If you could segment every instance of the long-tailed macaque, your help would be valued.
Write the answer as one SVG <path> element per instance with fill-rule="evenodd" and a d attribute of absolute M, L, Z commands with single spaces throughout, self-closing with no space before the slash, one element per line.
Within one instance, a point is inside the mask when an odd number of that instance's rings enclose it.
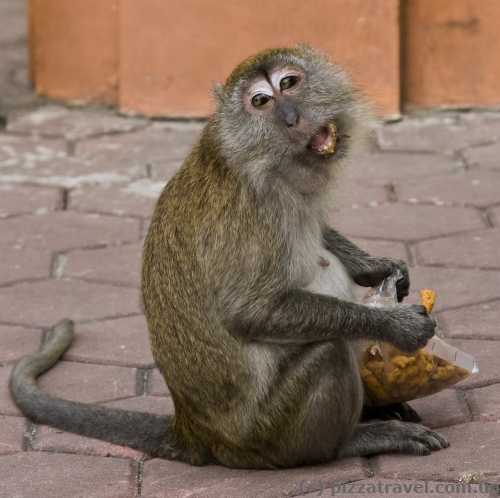
<path fill-rule="evenodd" d="M 442 436 L 422 426 L 399 420 L 361 420 L 363 391 L 356 359 L 357 340 L 386 341 L 408 353 L 424 346 L 436 327 L 421 305 L 402 305 L 392 309 L 374 309 L 355 302 L 351 283 L 372 287 L 399 268 L 403 275 L 398 284 L 399 300 L 408 294 L 409 277 L 403 261 L 371 257 L 327 225 L 327 214 L 340 169 L 369 127 L 370 110 L 345 73 L 323 55 L 306 46 L 264 50 L 241 63 L 223 84 L 214 86 L 216 109 L 184 164 L 161 193 L 144 246 L 142 288 L 154 358 L 169 387 L 175 406 L 175 416 L 159 416 L 86 405 L 54 398 L 37 389 L 35 377 L 52 366 L 72 341 L 72 322 L 61 321 L 40 351 L 20 361 L 12 375 L 11 392 L 19 408 L 34 422 L 136 448 L 157 456 L 201 465 L 211 463 L 248 468 L 279 468 L 323 462 L 338 458 L 386 452 L 403 452 L 424 455 L 449 445 Z"/>

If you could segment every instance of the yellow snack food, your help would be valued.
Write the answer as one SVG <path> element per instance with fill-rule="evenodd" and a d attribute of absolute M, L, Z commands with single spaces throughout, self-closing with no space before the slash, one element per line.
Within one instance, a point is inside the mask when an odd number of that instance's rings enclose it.
<path fill-rule="evenodd" d="M 420 293 L 421 304 L 426 307 L 427 313 L 428 314 L 430 314 L 434 306 L 434 305 L 436 294 L 434 291 L 430 290 L 421 290 Z"/>
<path fill-rule="evenodd" d="M 433 394 L 452 385 L 469 376 L 470 372 L 454 365 L 439 357 L 421 349 L 409 355 L 388 344 L 381 345 L 371 344 L 365 351 L 359 363 L 361 376 L 368 403 L 372 406 L 379 406 L 406 401 Z M 434 303 L 435 293 L 431 291 L 421 291 L 421 299 L 429 314 Z"/>

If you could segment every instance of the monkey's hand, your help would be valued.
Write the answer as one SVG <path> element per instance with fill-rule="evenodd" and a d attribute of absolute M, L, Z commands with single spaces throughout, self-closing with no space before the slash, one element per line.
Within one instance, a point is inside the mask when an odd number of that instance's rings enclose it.
<path fill-rule="evenodd" d="M 407 266 L 405 261 L 387 258 L 372 258 L 371 261 L 364 263 L 357 272 L 353 272 L 352 277 L 355 283 L 361 286 L 368 287 L 375 287 L 385 278 L 399 270 L 402 276 L 396 281 L 397 298 L 400 303 L 409 293 L 410 280 Z"/>
<path fill-rule="evenodd" d="M 407 266 L 404 261 L 387 258 L 378 258 L 374 257 L 362 250 L 335 230 L 329 227 L 325 227 L 323 234 L 327 249 L 337 256 L 344 266 L 355 283 L 361 286 L 368 287 L 373 287 L 378 285 L 383 279 L 399 270 L 402 276 L 396 283 L 397 295 L 398 301 L 401 302 L 404 297 L 408 295 L 410 282 Z"/>
<path fill-rule="evenodd" d="M 406 353 L 411 353 L 426 346 L 427 342 L 434 334 L 434 330 L 436 326 L 436 322 L 428 316 L 425 307 L 421 305 L 412 304 L 399 306 L 388 310 L 383 310 L 387 313 L 390 329 L 386 341 L 392 344 L 397 348 Z"/>

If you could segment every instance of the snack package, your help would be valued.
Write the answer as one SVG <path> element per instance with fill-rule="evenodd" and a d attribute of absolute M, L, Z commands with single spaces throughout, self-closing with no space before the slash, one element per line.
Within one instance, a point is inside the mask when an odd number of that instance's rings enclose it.
<path fill-rule="evenodd" d="M 410 354 L 406 354 L 389 344 L 383 343 L 369 343 L 362 353 L 359 362 L 361 375 L 368 404 L 372 406 L 381 406 L 410 400 L 430 395 L 440 391 L 456 383 L 478 371 L 474 358 L 447 344 L 435 335 L 429 341 L 425 348 Z M 370 289 L 363 299 L 363 303 L 369 306 L 388 308 L 397 306 L 396 282 L 402 275 L 398 272 L 386 278 L 378 287 Z M 426 306 L 427 312 L 430 313 L 434 302 L 435 294 L 431 291 L 421 291 L 422 304 Z"/>

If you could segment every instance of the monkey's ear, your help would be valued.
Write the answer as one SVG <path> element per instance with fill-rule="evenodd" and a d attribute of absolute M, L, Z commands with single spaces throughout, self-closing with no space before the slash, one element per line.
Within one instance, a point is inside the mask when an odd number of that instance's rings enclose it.
<path fill-rule="evenodd" d="M 216 103 L 216 105 L 221 105 L 224 101 L 224 87 L 221 83 L 217 82 L 216 81 L 213 85 L 212 89 L 212 93 Z"/>

